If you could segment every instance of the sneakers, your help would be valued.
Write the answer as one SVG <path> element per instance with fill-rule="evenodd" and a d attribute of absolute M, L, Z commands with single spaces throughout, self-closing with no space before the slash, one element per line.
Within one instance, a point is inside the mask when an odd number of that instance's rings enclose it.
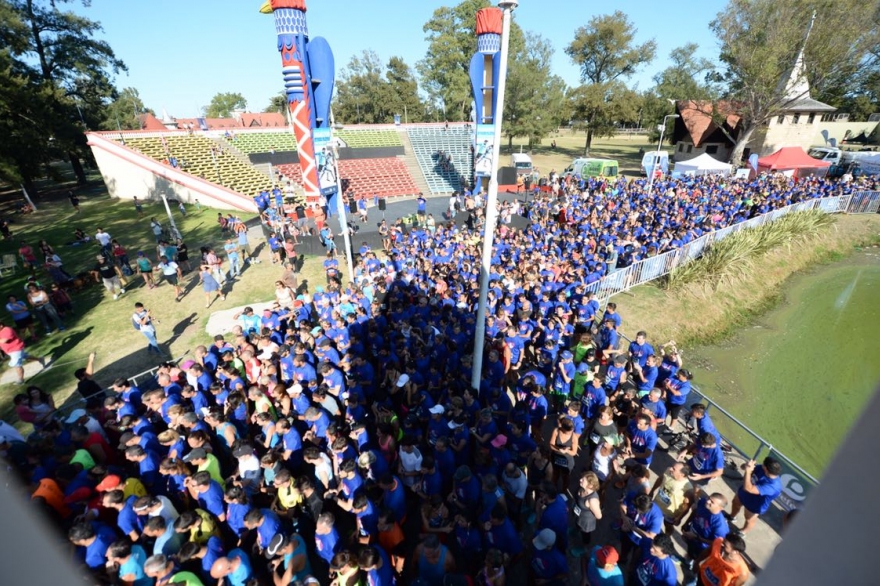
<path fill-rule="evenodd" d="M 125 293 L 125 289 L 123 288 L 121 288 L 120 291 L 120 295 Z"/>
<path fill-rule="evenodd" d="M 114 300 L 117 300 L 119 296 L 118 294 L 114 294 L 113 297 Z"/>

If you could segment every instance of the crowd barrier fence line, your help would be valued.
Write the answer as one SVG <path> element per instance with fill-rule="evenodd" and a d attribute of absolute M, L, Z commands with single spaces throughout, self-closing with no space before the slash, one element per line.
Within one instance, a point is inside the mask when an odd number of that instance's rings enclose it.
<path fill-rule="evenodd" d="M 743 229 L 753 228 L 778 219 L 792 212 L 820 210 L 826 213 L 875 214 L 880 210 L 880 191 L 856 191 L 849 194 L 809 200 L 787 206 L 707 234 L 678 249 L 644 260 L 612 273 L 588 286 L 588 290 L 596 293 L 604 307 L 612 296 L 666 275 L 673 270 L 698 257 L 707 246 Z M 722 434 L 726 442 L 743 457 L 760 462 L 763 455 L 771 455 L 783 464 L 781 480 L 783 491 L 777 503 L 787 510 L 795 509 L 802 505 L 810 491 L 819 484 L 817 479 L 752 429 L 703 393 L 696 386 L 692 386 L 692 392 L 688 404 L 703 402 L 711 413 L 719 413 L 723 416 L 714 420 L 730 424 L 751 438 L 758 445 L 754 451 L 744 446 L 744 440 L 736 440 L 728 434 Z M 621 340 L 632 341 L 621 333 Z"/>

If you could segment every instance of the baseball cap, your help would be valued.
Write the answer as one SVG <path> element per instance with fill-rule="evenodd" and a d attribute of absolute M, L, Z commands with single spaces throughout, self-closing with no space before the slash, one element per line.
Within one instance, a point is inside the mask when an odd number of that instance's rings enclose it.
<path fill-rule="evenodd" d="M 292 384 L 287 390 L 288 394 L 294 394 L 301 393 L 303 390 L 302 384 L 297 383 Z"/>
<path fill-rule="evenodd" d="M 120 436 L 119 449 L 124 451 L 127 447 L 128 440 L 129 441 L 137 436 L 132 432 L 125 432 Z"/>
<path fill-rule="evenodd" d="M 432 414 L 441 414 L 445 413 L 445 408 L 441 405 L 438 404 L 430 408 L 429 411 Z"/>
<path fill-rule="evenodd" d="M 243 444 L 237 448 L 233 451 L 233 455 L 235 458 L 239 458 L 254 454 L 253 453 L 253 448 L 247 444 Z"/>
<path fill-rule="evenodd" d="M 289 543 L 289 539 L 282 533 L 277 533 L 271 540 L 264 553 L 266 558 L 270 559 L 274 557 Z"/>
<path fill-rule="evenodd" d="M 556 535 L 554 531 L 548 528 L 545 528 L 536 534 L 533 540 L 533 543 L 536 548 L 540 550 L 545 550 L 553 547 L 556 541 Z"/>
<path fill-rule="evenodd" d="M 573 354 L 569 351 L 566 350 L 561 353 L 561 358 L 564 359 L 571 359 L 573 358 Z"/>
<path fill-rule="evenodd" d="M 396 383 L 396 387 L 400 388 L 404 386 L 409 382 L 410 378 L 408 374 L 405 373 L 400 375 Z"/>
<path fill-rule="evenodd" d="M 86 409 L 75 409 L 68 417 L 65 421 L 66 424 L 72 424 L 74 423 L 83 417 L 87 415 Z"/>
<path fill-rule="evenodd" d="M 199 460 L 206 459 L 207 455 L 207 451 L 203 448 L 195 448 L 183 457 L 183 461 L 188 463 L 194 460 L 199 459 Z"/>
<path fill-rule="evenodd" d="M 465 418 L 460 415 L 453 418 L 448 424 L 449 429 L 456 429 L 463 426 L 465 422 Z"/>
<path fill-rule="evenodd" d="M 618 563 L 619 559 L 619 555 L 616 549 L 612 546 L 606 545 L 597 550 L 595 554 L 597 565 L 600 566 L 612 565 Z"/>
<path fill-rule="evenodd" d="M 191 360 L 184 361 L 180 366 L 182 370 L 187 370 L 197 363 L 195 362 L 197 361 L 189 359 Z"/>
<path fill-rule="evenodd" d="M 503 434 L 499 434 L 490 442 L 493 447 L 497 448 L 501 448 L 507 444 L 507 437 Z"/>
<path fill-rule="evenodd" d="M 113 490 L 120 486 L 122 482 L 121 478 L 117 475 L 107 475 L 94 489 L 99 492 L 104 492 Z"/>
<path fill-rule="evenodd" d="M 468 478 L 472 475 L 471 471 L 469 467 L 465 465 L 460 465 L 456 470 L 454 474 L 454 480 L 459 482 L 464 480 Z"/>
<path fill-rule="evenodd" d="M 589 370 L 589 365 L 585 362 L 580 363 L 577 368 L 577 373 L 582 374 L 586 374 Z"/>

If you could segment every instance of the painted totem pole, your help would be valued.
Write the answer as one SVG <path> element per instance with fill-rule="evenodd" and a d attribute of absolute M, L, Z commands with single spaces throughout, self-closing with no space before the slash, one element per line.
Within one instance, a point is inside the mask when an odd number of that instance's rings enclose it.
<path fill-rule="evenodd" d="M 274 15 L 277 38 L 277 46 L 282 58 L 282 70 L 290 115 L 296 138 L 299 161 L 302 173 L 303 187 L 307 202 L 317 202 L 322 195 L 330 199 L 336 192 L 335 164 L 331 150 L 330 105 L 334 83 L 334 58 L 328 43 L 323 37 L 310 38 L 307 27 L 305 0 L 269 0 L 261 7 L 260 12 Z"/>
<path fill-rule="evenodd" d="M 495 7 L 486 7 L 476 12 L 477 53 L 472 56 L 469 69 L 474 101 L 474 177 L 477 188 L 487 182 L 492 172 L 493 164 L 492 158 L 494 138 L 494 125 L 502 121 L 495 119 L 497 96 L 495 90 L 499 72 L 503 14 L 502 9 Z"/>

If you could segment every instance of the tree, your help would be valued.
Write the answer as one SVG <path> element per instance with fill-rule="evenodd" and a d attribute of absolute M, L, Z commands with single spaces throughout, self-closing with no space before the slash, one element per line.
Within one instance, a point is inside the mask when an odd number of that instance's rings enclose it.
<path fill-rule="evenodd" d="M 572 126 L 576 129 L 583 129 L 587 131 L 587 143 L 585 147 L 584 156 L 588 155 L 592 137 L 608 137 L 613 135 L 621 124 L 637 122 L 642 102 L 641 96 L 635 91 L 630 89 L 621 81 L 610 81 L 599 84 L 584 84 L 569 92 L 568 96 L 571 106 L 573 121 Z"/>
<path fill-rule="evenodd" d="M 654 76 L 655 86 L 643 95 L 641 123 L 650 128 L 649 136 L 651 140 L 659 140 L 659 133 L 656 129 L 666 115 L 673 112 L 674 107 L 670 102 L 685 100 L 714 100 L 719 95 L 714 83 L 715 65 L 707 59 L 694 57 L 700 47 L 694 43 L 688 43 L 672 50 L 669 55 L 670 66 Z M 665 136 L 671 137 L 674 120 L 668 119 Z"/>
<path fill-rule="evenodd" d="M 622 90 L 620 83 L 635 73 L 639 67 L 653 60 L 657 46 L 653 39 L 639 45 L 634 44 L 637 31 L 624 13 L 617 11 L 612 14 L 593 17 L 588 24 L 577 29 L 573 40 L 566 49 L 567 55 L 580 67 L 581 81 L 585 84 L 576 94 L 577 111 L 587 117 L 582 119 L 587 132 L 585 156 L 589 151 L 594 133 L 607 132 L 609 122 L 619 115 L 614 109 L 623 110 L 630 109 L 628 104 L 615 105 L 613 100 L 625 98 L 630 101 L 634 96 Z"/>
<path fill-rule="evenodd" d="M 226 118 L 231 116 L 234 110 L 247 109 L 247 102 L 242 94 L 233 92 L 220 92 L 213 96 L 205 112 L 205 116 L 209 118 Z"/>
<path fill-rule="evenodd" d="M 520 53 L 510 60 L 505 97 L 503 132 L 508 137 L 510 149 L 514 137 L 528 137 L 530 146 L 537 143 L 559 125 L 562 108 L 565 97 L 565 85 L 561 78 L 551 74 L 552 44 L 538 34 L 526 33 L 524 45 Z"/>
<path fill-rule="evenodd" d="M 147 113 L 155 113 L 150 109 L 145 107 L 136 88 L 125 88 L 119 94 L 105 109 L 101 128 L 105 130 L 114 130 L 118 129 L 127 130 L 142 129 L 140 115 Z"/>
<path fill-rule="evenodd" d="M 393 56 L 385 66 L 373 50 L 364 50 L 360 56 L 353 56 L 346 67 L 341 71 L 334 108 L 334 115 L 340 122 L 373 124 L 393 122 L 395 113 L 411 121 L 421 121 L 424 117 L 424 107 L 418 95 L 418 83 L 411 69 L 401 57 Z"/>
<path fill-rule="evenodd" d="M 286 92 L 282 91 L 271 97 L 269 104 L 263 111 L 265 113 L 278 113 L 285 114 L 288 110 L 289 104 Z"/>
<path fill-rule="evenodd" d="M 710 24 L 721 45 L 721 60 L 724 65 L 723 78 L 729 88 L 726 98 L 736 105 L 741 122 L 741 130 L 731 154 L 731 162 L 738 164 L 747 145 L 755 133 L 772 119 L 785 111 L 793 102 L 806 96 L 806 90 L 787 88 L 786 82 L 802 50 L 806 78 L 812 91 L 819 95 L 827 88 L 845 79 L 856 78 L 876 64 L 878 40 L 878 4 L 876 0 L 840 0 L 833 2 L 822 0 L 790 0 L 784 3 L 773 0 L 729 0 L 726 9 Z"/>
<path fill-rule="evenodd" d="M 111 80 L 113 75 L 126 69 L 107 43 L 94 37 L 103 30 L 98 22 L 61 10 L 61 5 L 69 4 L 72 0 L 4 0 L 0 5 L 0 46 L 5 48 L 3 80 L 14 85 L 4 97 L 12 101 L 3 105 L 12 112 L 21 113 L 42 132 L 36 133 L 23 129 L 19 131 L 18 141 L 32 141 L 29 145 L 19 142 L 0 167 L 6 175 L 3 179 L 23 183 L 31 192 L 35 191 L 33 180 L 38 176 L 34 166 L 62 157 L 68 158 L 78 179 L 82 184 L 87 180 L 79 158 L 89 155 L 83 130 L 100 126 L 103 119 L 103 107 L 117 95 Z M 23 152 L 29 153 L 28 160 L 24 160 Z"/>

